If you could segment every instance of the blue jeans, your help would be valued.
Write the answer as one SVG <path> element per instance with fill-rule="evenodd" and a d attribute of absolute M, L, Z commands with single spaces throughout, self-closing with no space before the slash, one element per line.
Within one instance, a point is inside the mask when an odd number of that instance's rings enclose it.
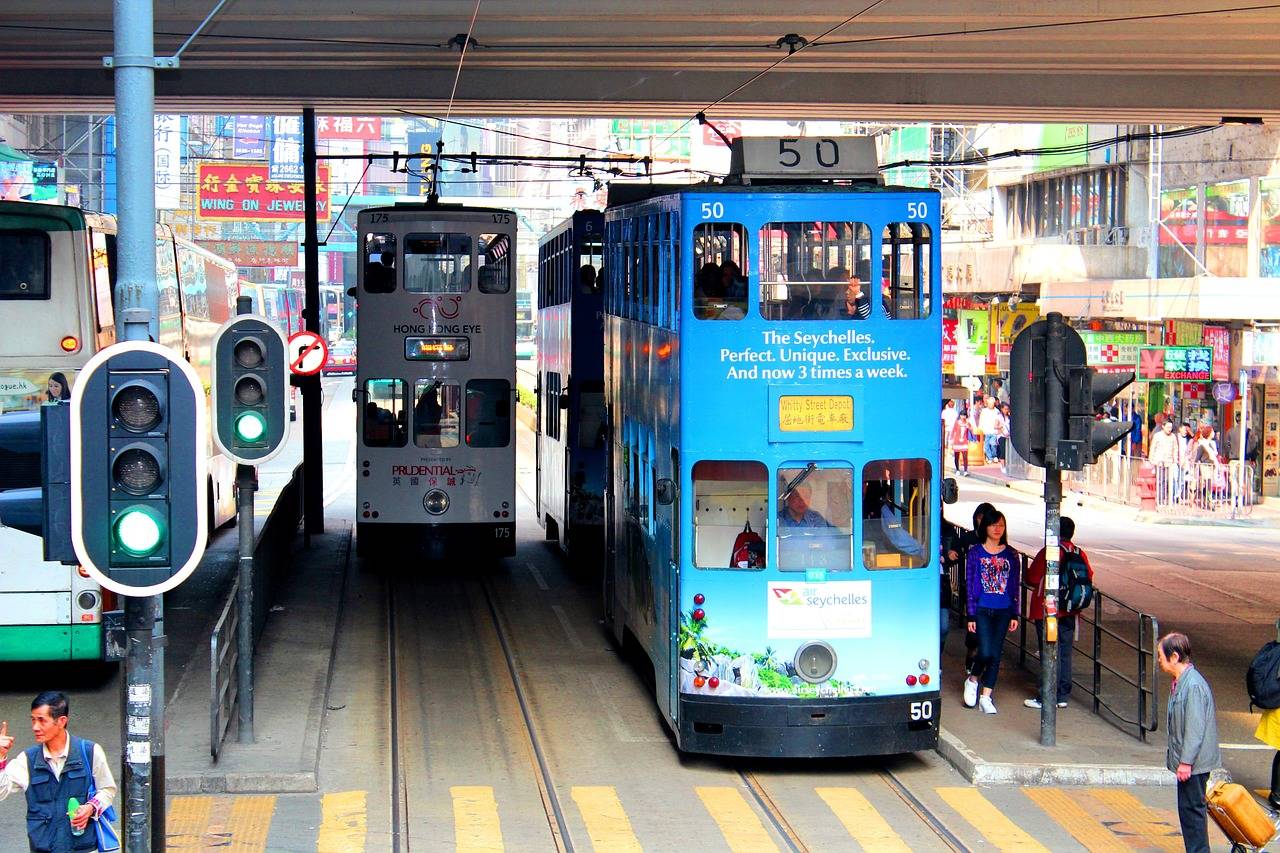
<path fill-rule="evenodd" d="M 998 446 L 998 436 L 991 434 L 984 435 L 984 453 L 987 461 L 998 459 L 999 455 Z"/>
<path fill-rule="evenodd" d="M 1068 700 L 1072 687 L 1072 669 L 1073 645 L 1076 622 L 1076 616 L 1058 616 L 1058 640 L 1056 644 L 1058 664 L 1056 702 L 1063 702 Z M 1044 639 L 1044 621 L 1038 619 L 1035 623 L 1042 660 L 1046 647 Z"/>
<path fill-rule="evenodd" d="M 981 687 L 991 689 L 996 686 L 1002 655 L 1004 637 L 1007 632 L 1009 623 L 1014 616 L 1014 610 L 980 608 L 972 619 L 975 623 L 978 646 L 976 655 L 969 669 L 969 675 L 977 678 Z"/>

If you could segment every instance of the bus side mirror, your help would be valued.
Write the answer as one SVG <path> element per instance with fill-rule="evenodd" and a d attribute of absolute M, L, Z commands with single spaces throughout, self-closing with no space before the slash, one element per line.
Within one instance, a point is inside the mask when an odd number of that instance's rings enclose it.
<path fill-rule="evenodd" d="M 942 500 L 944 504 L 954 504 L 958 499 L 958 488 L 955 478 L 948 477 L 943 479 L 942 484 Z"/>
<path fill-rule="evenodd" d="M 674 502 L 676 494 L 676 485 L 672 479 L 663 478 L 656 481 L 655 494 L 657 503 L 666 506 L 670 505 Z"/>

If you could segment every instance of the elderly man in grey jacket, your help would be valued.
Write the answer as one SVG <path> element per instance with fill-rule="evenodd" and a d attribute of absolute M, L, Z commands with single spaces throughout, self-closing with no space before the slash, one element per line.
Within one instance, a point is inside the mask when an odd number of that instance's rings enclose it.
<path fill-rule="evenodd" d="M 1209 853 L 1207 822 L 1206 789 L 1210 772 L 1221 766 L 1214 699 L 1209 685 L 1193 665 L 1190 639 L 1184 634 L 1174 632 L 1161 637 L 1157 647 L 1157 660 L 1162 670 L 1173 678 L 1168 705 L 1168 734 L 1167 767 L 1177 775 L 1177 803 L 1185 850 L 1189 853 Z"/>

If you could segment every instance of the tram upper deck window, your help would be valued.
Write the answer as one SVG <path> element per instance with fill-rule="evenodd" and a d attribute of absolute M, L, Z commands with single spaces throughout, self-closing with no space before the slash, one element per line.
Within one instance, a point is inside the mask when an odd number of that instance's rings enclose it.
<path fill-rule="evenodd" d="M 406 236 L 404 250 L 404 286 L 406 291 L 417 293 L 462 293 L 470 290 L 471 276 L 471 255 L 472 239 L 469 234 L 451 233 L 435 234 L 413 234 Z"/>
<path fill-rule="evenodd" d="M 751 461 L 699 461 L 693 466 L 692 477 L 695 500 L 693 514 L 693 565 L 703 568 L 760 569 L 766 566 L 765 543 L 769 529 L 768 518 L 767 470 L 762 463 Z"/>
<path fill-rule="evenodd" d="M 909 223 L 892 223 L 886 227 L 882 236 L 882 271 L 881 300 L 886 316 L 892 319 L 919 319 L 928 317 L 930 312 L 931 228 L 925 223 L 913 222 Z"/>
<path fill-rule="evenodd" d="M 508 234 L 480 234 L 477 246 L 478 266 L 478 288 L 481 293 L 507 293 L 510 289 L 511 270 L 510 257 L 511 242 Z"/>
<path fill-rule="evenodd" d="M 817 462 L 779 468 L 777 480 L 777 539 L 778 567 L 784 571 L 802 571 L 813 568 L 825 569 L 829 571 L 847 571 L 851 569 L 852 511 L 852 470 L 847 467 L 817 467 Z"/>
<path fill-rule="evenodd" d="M 370 379 L 365 382 L 364 407 L 362 415 L 362 433 L 365 446 L 374 447 L 404 447 L 407 442 L 407 428 L 405 406 L 406 383 L 400 379 Z"/>
<path fill-rule="evenodd" d="M 748 243 L 745 227 L 734 223 L 702 223 L 694 228 L 694 248 L 692 257 L 694 280 L 694 315 L 700 319 L 737 320 L 745 317 L 747 308 Z"/>
<path fill-rule="evenodd" d="M 867 284 L 870 275 L 871 235 L 868 225 L 852 222 L 777 222 L 766 224 L 760 233 L 760 313 L 768 320 L 843 320 L 866 319 L 872 313 Z"/>
<path fill-rule="evenodd" d="M 863 479 L 862 536 L 863 564 L 869 569 L 920 568 L 929 563 L 931 513 L 934 509 L 931 494 L 931 466 L 925 459 L 874 460 L 865 466 Z"/>
<path fill-rule="evenodd" d="M 50 239 L 45 232 L 37 230 L 0 231 L 0 300 L 35 299 L 48 299 L 50 295 Z"/>
<path fill-rule="evenodd" d="M 429 379 L 420 379 L 415 382 L 415 402 L 413 416 L 413 430 L 414 444 L 419 447 L 430 448 L 446 448 L 458 446 L 460 432 L 461 392 L 460 385 Z"/>
<path fill-rule="evenodd" d="M 466 444 L 471 447 L 506 447 L 510 444 L 511 424 L 511 385 L 506 379 L 476 379 L 468 382 L 466 388 Z"/>
<path fill-rule="evenodd" d="M 396 235 L 386 233 L 370 233 L 365 236 L 364 288 L 367 293 L 392 293 L 396 288 Z"/>

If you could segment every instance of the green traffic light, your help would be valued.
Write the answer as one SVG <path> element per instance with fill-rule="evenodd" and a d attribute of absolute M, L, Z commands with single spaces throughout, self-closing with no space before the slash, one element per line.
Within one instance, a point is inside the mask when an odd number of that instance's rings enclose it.
<path fill-rule="evenodd" d="M 235 435 L 241 442 L 254 443 L 261 441 L 267 429 L 265 418 L 258 412 L 251 411 L 243 413 L 236 417 L 234 424 Z"/>
<path fill-rule="evenodd" d="M 159 520 L 150 512 L 140 507 L 133 507 L 120 514 L 115 523 L 114 530 L 116 544 L 124 551 L 134 557 L 145 557 L 154 553 L 160 546 L 163 536 Z"/>

